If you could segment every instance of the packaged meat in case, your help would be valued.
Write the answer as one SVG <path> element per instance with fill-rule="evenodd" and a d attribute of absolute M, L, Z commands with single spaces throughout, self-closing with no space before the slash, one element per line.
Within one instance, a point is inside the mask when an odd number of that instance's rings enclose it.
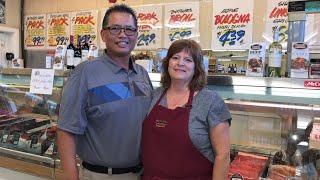
<path fill-rule="evenodd" d="M 243 180 L 254 180 L 259 179 L 262 175 L 266 168 L 268 164 L 269 160 L 268 158 L 263 156 L 251 154 L 249 153 L 239 152 L 231 163 L 230 166 L 228 179 L 236 178 L 235 177 L 235 176 L 241 175 Z"/>

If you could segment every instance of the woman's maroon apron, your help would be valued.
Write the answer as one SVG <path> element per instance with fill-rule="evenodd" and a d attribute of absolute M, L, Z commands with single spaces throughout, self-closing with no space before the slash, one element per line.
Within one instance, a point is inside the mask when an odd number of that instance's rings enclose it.
<path fill-rule="evenodd" d="M 178 107 L 172 110 L 164 107 L 159 104 L 166 93 L 166 90 L 165 90 L 143 123 L 142 142 L 142 158 L 144 166 L 144 175 L 141 180 L 173 180 L 177 179 L 190 180 L 212 180 L 212 170 L 213 164 L 201 153 L 195 148 L 190 139 L 188 130 L 190 110 L 192 106 L 192 101 L 194 93 L 193 91 L 190 92 L 188 101 L 186 107 Z"/>

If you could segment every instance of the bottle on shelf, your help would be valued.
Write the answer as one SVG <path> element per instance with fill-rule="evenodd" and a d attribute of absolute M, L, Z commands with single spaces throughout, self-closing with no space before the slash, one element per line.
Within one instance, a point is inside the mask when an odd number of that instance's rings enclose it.
<path fill-rule="evenodd" d="M 228 73 L 231 73 L 231 67 L 229 63 L 228 69 Z"/>
<path fill-rule="evenodd" d="M 74 41 L 74 36 L 72 35 L 70 35 L 70 42 L 68 46 L 67 47 L 67 69 L 74 69 L 74 54 L 75 50 Z"/>
<path fill-rule="evenodd" d="M 231 66 L 230 73 L 234 73 L 234 65 L 232 64 Z"/>
<path fill-rule="evenodd" d="M 233 69 L 233 73 L 237 73 L 237 70 L 236 63 Z"/>
<path fill-rule="evenodd" d="M 280 77 L 281 64 L 282 58 L 282 46 L 279 42 L 279 30 L 277 27 L 274 31 L 273 38 L 273 42 L 270 44 L 268 52 L 269 56 L 268 71 L 268 77 Z"/>
<path fill-rule="evenodd" d="M 90 49 L 88 42 L 89 40 L 89 36 L 87 35 L 83 36 L 85 37 L 85 41 L 81 48 L 82 60 L 82 62 L 88 60 L 89 49 Z"/>
<path fill-rule="evenodd" d="M 74 62 L 74 65 L 75 67 L 79 64 L 81 63 L 81 57 L 82 59 L 81 52 L 81 37 L 82 36 L 78 35 L 78 43 L 74 50 L 74 60 L 73 58 Z"/>
<path fill-rule="evenodd" d="M 48 51 L 46 57 L 46 68 L 49 69 L 53 68 L 53 61 L 55 53 L 54 51 Z"/>

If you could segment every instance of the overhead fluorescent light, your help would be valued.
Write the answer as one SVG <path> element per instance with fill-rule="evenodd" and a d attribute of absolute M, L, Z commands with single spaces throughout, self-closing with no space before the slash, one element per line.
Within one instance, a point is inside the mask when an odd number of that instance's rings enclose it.
<path fill-rule="evenodd" d="M 241 52 L 248 51 L 244 49 L 243 50 L 239 49 L 234 49 L 232 50 L 226 50 L 228 51 Z"/>

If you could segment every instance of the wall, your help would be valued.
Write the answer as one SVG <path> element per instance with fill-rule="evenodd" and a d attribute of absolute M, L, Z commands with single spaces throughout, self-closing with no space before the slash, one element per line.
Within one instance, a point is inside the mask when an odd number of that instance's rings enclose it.
<path fill-rule="evenodd" d="M 6 0 L 6 24 L 0 24 L 0 26 L 3 26 L 12 28 L 16 28 L 20 29 L 21 20 L 20 15 L 21 0 Z"/>
<path fill-rule="evenodd" d="M 5 3 L 5 10 L 6 24 L 0 24 L 0 64 L 5 67 L 10 67 L 11 63 L 11 61 L 7 61 L 5 55 L 8 51 L 9 52 L 14 54 L 14 58 L 21 58 L 21 44 L 20 37 L 21 27 L 20 29 L 21 19 L 20 13 L 21 5 L 21 0 L 6 0 Z"/>

